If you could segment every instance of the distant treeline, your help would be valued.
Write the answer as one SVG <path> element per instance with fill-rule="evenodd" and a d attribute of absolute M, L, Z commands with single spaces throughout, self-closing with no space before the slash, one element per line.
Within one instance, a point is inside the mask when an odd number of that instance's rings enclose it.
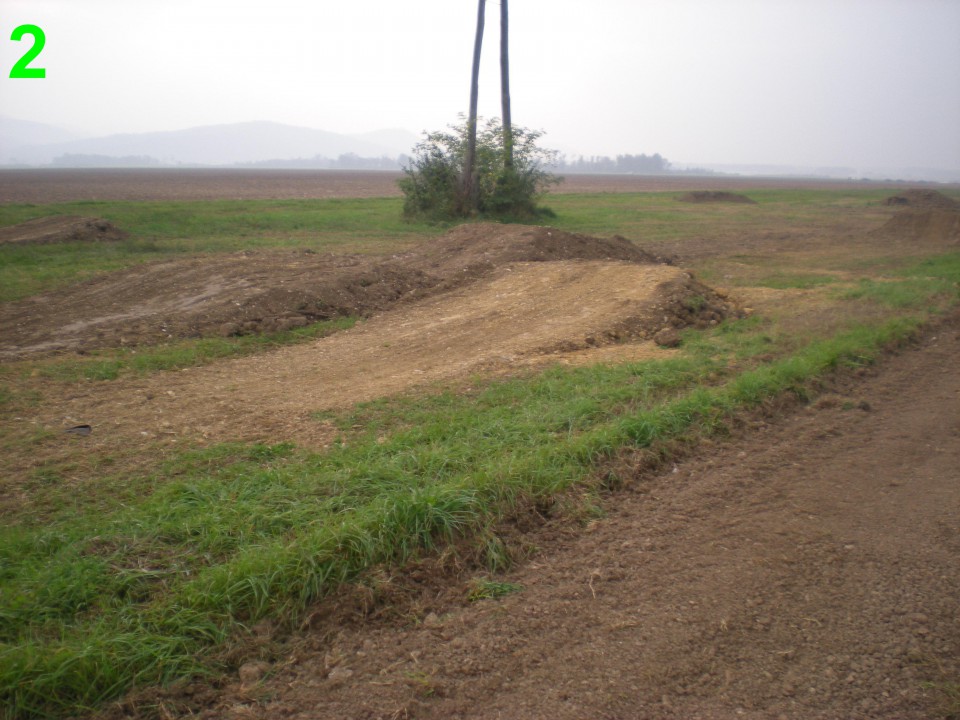
<path fill-rule="evenodd" d="M 114 167 L 153 167 L 161 165 L 157 159 L 150 156 L 127 156 L 117 157 L 95 154 L 67 154 L 56 157 L 50 162 L 53 167 L 68 167 L 72 168 L 97 167 L 107 168 Z"/>
<path fill-rule="evenodd" d="M 404 154 L 395 159 L 387 156 L 375 157 L 363 157 L 350 152 L 333 158 L 318 155 L 311 158 L 285 159 L 279 159 L 245 163 L 236 163 L 237 167 L 284 169 L 341 169 L 364 170 L 399 170 L 410 160 Z"/>
<path fill-rule="evenodd" d="M 612 158 L 608 156 L 580 156 L 572 159 L 561 155 L 557 162 L 547 168 L 551 172 L 562 174 L 590 173 L 594 174 L 619 173 L 654 174 L 671 172 L 671 163 L 659 154 L 647 155 L 622 154 Z M 346 153 L 334 158 L 319 155 L 309 158 L 274 159 L 233 164 L 229 167 L 275 169 L 337 169 L 398 171 L 409 165 L 410 157 L 406 155 L 373 157 L 363 157 L 353 153 Z M 51 164 L 55 167 L 173 167 L 180 166 L 201 167 L 193 163 L 162 162 L 152 156 L 128 156 L 118 157 L 89 154 L 65 154 L 53 159 Z"/>
<path fill-rule="evenodd" d="M 318 155 L 312 158 L 278 159 L 233 164 L 228 167 L 275 169 L 342 169 L 365 170 L 383 170 L 398 171 L 410 159 L 403 154 L 398 158 L 391 158 L 386 156 L 375 158 L 362 157 L 349 152 L 334 159 Z M 125 156 L 119 157 L 94 154 L 65 154 L 51 160 L 51 166 L 66 168 L 112 168 L 145 167 L 203 167 L 194 163 L 162 162 L 152 156 Z"/>
<path fill-rule="evenodd" d="M 618 155 L 614 158 L 607 156 L 595 156 L 587 157 L 581 156 L 575 159 L 571 159 L 561 156 L 556 164 L 550 168 L 552 171 L 566 173 L 636 173 L 645 174 L 668 173 L 671 167 L 669 162 L 658 153 L 653 155 L 642 154 L 638 155 L 627 154 Z"/>

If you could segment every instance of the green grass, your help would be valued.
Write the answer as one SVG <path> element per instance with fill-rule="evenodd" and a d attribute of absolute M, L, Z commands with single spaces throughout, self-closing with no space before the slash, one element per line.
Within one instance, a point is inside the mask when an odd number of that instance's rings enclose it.
<path fill-rule="evenodd" d="M 776 289 L 811 289 L 838 282 L 836 276 L 817 274 L 790 274 L 777 272 L 767 276 L 758 282 L 758 286 Z"/>
<path fill-rule="evenodd" d="M 494 580 L 487 578 L 479 578 L 472 582 L 472 587 L 468 595 L 468 600 L 472 602 L 489 599 L 495 599 L 522 591 L 522 586 L 512 583 Z"/>
<path fill-rule="evenodd" d="M 899 267 L 888 276 L 876 279 L 862 278 L 855 287 L 837 292 L 838 297 L 850 301 L 866 301 L 890 310 L 917 310 L 933 312 L 945 301 L 953 303 L 960 294 L 960 252 L 950 252 L 933 256 Z"/>
<path fill-rule="evenodd" d="M 638 241 L 641 245 L 655 247 L 660 243 L 693 236 L 709 237 L 726 228 L 735 227 L 742 232 L 764 229 L 773 226 L 801 229 L 819 226 L 825 217 L 834 215 L 841 207 L 846 214 L 886 217 L 878 203 L 891 192 L 882 190 L 843 192 L 827 190 L 785 190 L 760 189 L 746 192 L 758 205 L 719 203 L 695 204 L 676 201 L 681 192 L 629 193 L 603 195 L 587 194 L 551 195 L 546 204 L 558 215 L 550 224 L 567 230 L 598 235 L 619 234 Z"/>

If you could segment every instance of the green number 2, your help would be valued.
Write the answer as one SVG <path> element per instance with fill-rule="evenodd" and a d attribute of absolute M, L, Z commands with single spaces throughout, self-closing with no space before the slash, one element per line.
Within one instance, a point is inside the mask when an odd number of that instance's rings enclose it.
<path fill-rule="evenodd" d="M 29 63 L 36 59 L 45 45 L 45 35 L 42 29 L 35 25 L 25 24 L 15 28 L 11 36 L 11 40 L 18 41 L 26 34 L 32 35 L 34 39 L 34 44 L 20 59 L 13 67 L 10 72 L 9 78 L 45 78 L 46 74 L 45 68 L 28 68 Z"/>

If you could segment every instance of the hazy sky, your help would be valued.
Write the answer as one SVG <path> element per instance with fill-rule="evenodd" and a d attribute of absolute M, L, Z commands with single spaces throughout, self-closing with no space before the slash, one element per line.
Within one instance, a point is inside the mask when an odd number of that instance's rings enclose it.
<path fill-rule="evenodd" d="M 514 122 L 548 132 L 542 144 L 576 154 L 659 153 L 675 162 L 791 164 L 813 166 L 960 168 L 960 0 L 512 0 L 511 11 L 511 75 Z M 204 124 L 265 120 L 349 133 L 399 126 L 416 132 L 443 128 L 467 109 L 476 0 L 0 0 L 0 115 L 48 123 L 90 134 L 178 129 Z M 499 2 L 488 1 L 480 113 L 499 116 Z M 12 28 L 28 22 L 43 28 L 47 43 L 35 65 L 47 68 L 46 80 L 8 79 L 9 69 L 33 41 L 11 42 Z"/>

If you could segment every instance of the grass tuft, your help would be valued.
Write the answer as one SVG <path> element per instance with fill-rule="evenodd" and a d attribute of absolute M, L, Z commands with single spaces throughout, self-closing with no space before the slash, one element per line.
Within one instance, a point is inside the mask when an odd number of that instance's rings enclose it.
<path fill-rule="evenodd" d="M 477 578 L 471 584 L 471 588 L 467 598 L 471 602 L 476 602 L 482 600 L 495 599 L 522 591 L 523 587 L 514 583 L 491 580 L 487 578 Z"/>

